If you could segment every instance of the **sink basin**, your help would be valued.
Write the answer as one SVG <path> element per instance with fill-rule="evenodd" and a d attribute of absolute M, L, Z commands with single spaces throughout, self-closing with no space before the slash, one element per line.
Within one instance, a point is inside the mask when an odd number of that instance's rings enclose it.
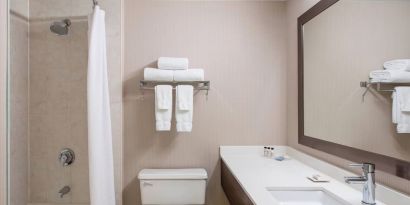
<path fill-rule="evenodd" d="M 330 192 L 324 189 L 318 188 L 267 188 L 267 189 L 280 205 L 350 205 L 350 204 L 336 196 Z"/>

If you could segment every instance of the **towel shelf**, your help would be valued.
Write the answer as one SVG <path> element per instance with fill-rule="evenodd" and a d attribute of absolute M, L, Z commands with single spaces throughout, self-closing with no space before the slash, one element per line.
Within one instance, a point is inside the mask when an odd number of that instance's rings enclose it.
<path fill-rule="evenodd" d="M 144 95 L 144 90 L 154 90 L 156 85 L 172 85 L 174 90 L 176 86 L 181 85 L 192 85 L 194 88 L 194 90 L 201 91 L 203 90 L 206 91 L 206 96 L 208 96 L 208 93 L 210 89 L 210 81 L 153 81 L 141 80 L 139 85 L 143 95 Z"/>
<path fill-rule="evenodd" d="M 210 90 L 210 81 L 153 81 L 141 80 L 140 83 L 140 89 L 147 90 L 154 90 L 156 85 L 170 85 L 174 87 L 173 89 L 175 89 L 175 86 L 180 85 L 190 85 L 194 86 L 194 90 L 206 90 L 206 91 Z"/>
<path fill-rule="evenodd" d="M 360 87 L 366 88 L 366 89 L 362 95 L 362 102 L 364 102 L 364 100 L 365 96 L 368 92 L 373 86 L 374 85 L 376 86 L 375 90 L 378 92 L 394 92 L 394 89 L 389 88 L 391 89 L 382 88 L 382 86 L 390 86 L 388 87 L 397 86 L 410 86 L 410 82 L 408 83 L 403 83 L 385 82 L 371 82 L 371 80 L 367 81 L 361 81 L 360 83 Z"/>

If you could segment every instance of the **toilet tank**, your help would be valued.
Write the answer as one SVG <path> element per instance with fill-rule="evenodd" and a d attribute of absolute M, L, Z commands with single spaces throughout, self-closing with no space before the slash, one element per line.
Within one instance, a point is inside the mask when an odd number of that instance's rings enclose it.
<path fill-rule="evenodd" d="M 140 181 L 141 199 L 143 205 L 188 205 L 205 204 L 205 196 L 207 173 L 205 169 L 144 169 L 139 172 L 138 177 Z"/>

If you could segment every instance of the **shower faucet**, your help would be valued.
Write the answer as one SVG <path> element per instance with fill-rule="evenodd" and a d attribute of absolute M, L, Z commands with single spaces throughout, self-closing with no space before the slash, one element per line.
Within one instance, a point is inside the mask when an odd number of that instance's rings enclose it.
<path fill-rule="evenodd" d="M 61 190 L 60 188 L 59 195 L 60 193 L 60 198 L 61 198 L 65 197 L 63 196 L 67 194 L 71 191 L 71 188 L 70 187 L 66 185 L 67 186 L 64 186 Z"/>
<path fill-rule="evenodd" d="M 75 156 L 74 151 L 68 148 L 66 148 L 62 150 L 59 155 L 59 159 L 60 163 L 64 166 L 67 166 L 73 163 L 75 159 Z"/>
<path fill-rule="evenodd" d="M 345 177 L 345 182 L 349 184 L 363 184 L 363 195 L 362 204 L 369 205 L 374 205 L 376 204 L 375 197 L 375 186 L 376 188 L 375 179 L 375 165 L 370 163 L 365 163 L 361 164 L 352 164 L 349 166 L 354 167 L 361 167 L 363 171 L 363 172 L 362 176 L 356 177 Z"/>

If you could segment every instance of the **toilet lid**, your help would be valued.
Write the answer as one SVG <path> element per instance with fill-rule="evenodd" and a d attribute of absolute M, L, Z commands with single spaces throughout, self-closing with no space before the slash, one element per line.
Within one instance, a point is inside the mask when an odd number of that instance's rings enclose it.
<path fill-rule="evenodd" d="M 156 180 L 165 179 L 207 179 L 207 173 L 205 169 L 144 169 L 139 172 L 138 178 L 141 179 L 148 179 L 153 180 L 158 179 Z"/>

